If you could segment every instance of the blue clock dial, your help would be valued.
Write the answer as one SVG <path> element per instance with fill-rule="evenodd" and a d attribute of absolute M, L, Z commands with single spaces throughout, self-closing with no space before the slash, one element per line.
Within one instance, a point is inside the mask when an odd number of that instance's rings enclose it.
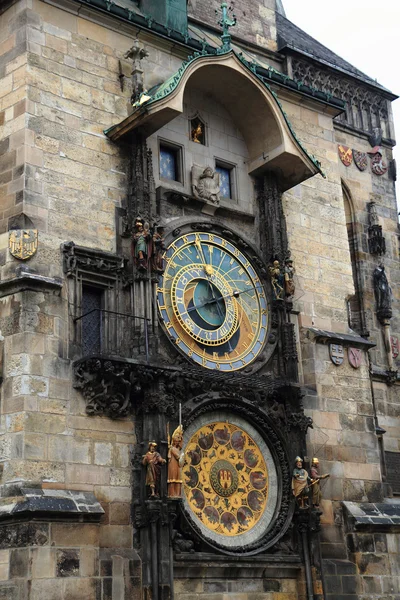
<path fill-rule="evenodd" d="M 218 235 L 200 232 L 182 235 L 169 246 L 165 254 L 166 267 L 157 291 L 160 315 L 169 335 L 182 351 L 196 363 L 204 367 L 228 372 L 243 368 L 253 362 L 264 346 L 268 327 L 268 307 L 265 292 L 255 269 L 239 249 L 231 242 Z"/>

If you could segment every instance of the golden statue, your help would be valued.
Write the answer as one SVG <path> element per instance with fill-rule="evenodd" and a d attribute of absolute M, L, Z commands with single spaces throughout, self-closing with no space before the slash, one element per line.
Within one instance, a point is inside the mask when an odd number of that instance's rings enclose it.
<path fill-rule="evenodd" d="M 182 478 L 182 469 L 184 462 L 184 452 L 182 451 L 183 435 L 183 429 L 181 424 L 175 430 L 172 435 L 171 441 L 169 445 L 168 458 L 168 497 L 173 498 L 181 498 Z"/>
<path fill-rule="evenodd" d="M 202 141 L 203 133 L 202 123 L 199 121 L 191 131 L 191 140 L 196 143 L 203 144 L 203 139 Z"/>

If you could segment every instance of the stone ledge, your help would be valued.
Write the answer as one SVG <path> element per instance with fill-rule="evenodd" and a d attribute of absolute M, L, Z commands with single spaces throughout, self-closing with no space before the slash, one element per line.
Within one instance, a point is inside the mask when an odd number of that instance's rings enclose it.
<path fill-rule="evenodd" d="M 313 341 L 323 344 L 338 344 L 351 347 L 360 348 L 367 351 L 377 345 L 360 336 L 351 334 L 346 334 L 328 331 L 312 327 L 304 328 L 304 329 L 308 338 Z"/>
<path fill-rule="evenodd" d="M 174 555 L 174 574 L 175 578 L 195 579 L 202 578 L 210 579 L 243 578 L 247 579 L 252 578 L 256 579 L 269 577 L 278 578 L 296 578 L 298 575 L 298 570 L 302 568 L 302 563 L 299 555 L 259 555 L 247 558 L 236 556 L 225 556 L 206 553 L 178 553 Z"/>
<path fill-rule="evenodd" d="M 16 270 L 16 276 L 12 278 L 0 281 L 0 298 L 25 291 L 60 291 L 64 283 L 61 278 L 52 278 L 40 275 L 29 270 L 18 267 Z"/>
<path fill-rule="evenodd" d="M 400 532 L 400 501 L 389 501 L 381 503 L 359 503 L 344 501 L 342 504 L 345 510 L 345 516 L 349 530 L 366 531 L 370 531 L 374 532 L 381 531 Z"/>
<path fill-rule="evenodd" d="M 84 521 L 99 521 L 101 517 L 104 513 L 103 509 L 93 493 L 80 491 L 42 489 L 38 488 L 21 487 L 18 491 L 18 495 L 4 497 L 0 499 L 0 521 L 10 520 L 14 520 L 19 517 L 24 518 L 34 517 L 35 519 L 42 518 L 64 519 Z"/>

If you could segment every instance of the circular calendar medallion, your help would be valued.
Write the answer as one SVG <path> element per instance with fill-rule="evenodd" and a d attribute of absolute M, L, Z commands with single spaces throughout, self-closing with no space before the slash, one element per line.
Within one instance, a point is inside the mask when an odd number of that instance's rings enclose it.
<path fill-rule="evenodd" d="M 186 434 L 185 454 L 186 460 L 183 470 L 183 487 L 185 504 L 203 533 L 207 534 L 213 540 L 232 545 L 231 540 L 239 535 L 241 539 L 235 543 L 246 543 L 264 532 L 271 520 L 277 497 L 276 469 L 268 447 L 257 431 L 242 419 L 233 415 L 229 420 L 208 420 L 199 424 L 197 428 L 193 425 Z"/>

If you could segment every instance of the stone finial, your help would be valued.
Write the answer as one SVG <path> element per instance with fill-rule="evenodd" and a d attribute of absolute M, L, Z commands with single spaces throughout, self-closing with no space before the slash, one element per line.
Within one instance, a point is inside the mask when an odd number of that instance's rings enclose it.
<path fill-rule="evenodd" d="M 132 47 L 125 53 L 124 58 L 127 59 L 131 59 L 133 62 L 133 69 L 131 73 L 132 77 L 132 92 L 131 101 L 133 105 L 145 90 L 144 89 L 143 70 L 141 64 L 141 60 L 149 56 L 149 52 L 144 48 L 140 46 L 138 38 L 136 38 Z"/>

